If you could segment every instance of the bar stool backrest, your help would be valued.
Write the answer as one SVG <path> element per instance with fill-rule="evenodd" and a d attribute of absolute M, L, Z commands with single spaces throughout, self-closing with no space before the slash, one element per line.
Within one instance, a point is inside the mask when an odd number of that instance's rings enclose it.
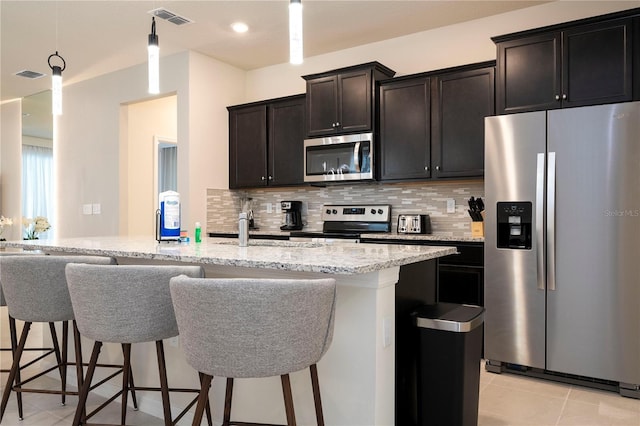
<path fill-rule="evenodd" d="M 8 307 L 9 315 L 16 319 L 29 322 L 52 322 L 74 320 L 74 314 L 69 296 L 65 275 L 65 266 L 71 262 L 115 264 L 115 259 L 111 257 L 97 256 L 4 256 L 0 257 L 0 279 Z"/>
<path fill-rule="evenodd" d="M 100 342 L 133 343 L 156 341 L 177 336 L 178 331 L 169 289 L 169 279 L 182 274 L 198 278 L 205 276 L 202 266 L 139 265 L 99 266 L 95 265 L 69 264 L 66 271 L 67 280 L 77 324 L 81 335 Z"/>
<path fill-rule="evenodd" d="M 181 343 L 188 363 L 198 371 L 213 376 L 239 378 L 276 376 L 300 370 L 316 363 L 328 349 L 332 339 L 336 297 L 335 279 L 191 279 L 184 276 L 171 279 L 171 292 L 181 337 Z"/>
<path fill-rule="evenodd" d="M 11 256 L 32 255 L 44 255 L 44 253 L 39 251 L 0 251 L 0 257 L 5 256 Z M 4 294 L 2 290 L 1 281 L 0 282 L 0 306 L 6 306 L 6 301 L 4 297 Z"/>

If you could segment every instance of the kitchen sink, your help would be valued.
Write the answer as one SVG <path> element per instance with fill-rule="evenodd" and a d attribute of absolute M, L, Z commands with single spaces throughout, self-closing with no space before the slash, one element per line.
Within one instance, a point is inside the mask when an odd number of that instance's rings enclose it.
<path fill-rule="evenodd" d="M 255 239 L 250 239 L 248 242 L 248 246 L 258 246 L 281 247 L 313 248 L 317 248 L 323 246 L 323 244 L 316 242 L 303 242 L 283 240 Z M 228 239 L 221 239 L 215 240 L 215 244 L 232 245 L 238 245 L 238 240 L 233 238 Z"/>

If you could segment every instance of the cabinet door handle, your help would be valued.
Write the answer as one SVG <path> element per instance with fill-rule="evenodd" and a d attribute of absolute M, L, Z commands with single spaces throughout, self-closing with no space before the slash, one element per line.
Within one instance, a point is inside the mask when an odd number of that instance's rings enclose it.
<path fill-rule="evenodd" d="M 563 100 L 566 100 L 568 98 L 566 94 L 563 94 L 562 97 Z"/>
<path fill-rule="evenodd" d="M 268 176 L 268 180 L 270 181 L 274 179 L 273 178 L 272 176 Z"/>
<path fill-rule="evenodd" d="M 338 122 L 336 122 L 336 127 L 340 127 L 340 123 Z"/>
<path fill-rule="evenodd" d="M 555 95 L 555 100 L 558 101 L 560 100 L 560 95 Z"/>
<path fill-rule="evenodd" d="M 429 171 L 430 170 L 429 166 L 425 166 L 424 169 L 425 171 Z"/>
<path fill-rule="evenodd" d="M 436 166 L 436 171 L 440 171 L 440 166 Z"/>
<path fill-rule="evenodd" d="M 261 180 L 264 181 L 265 179 L 264 175 L 263 177 L 262 175 Z"/>

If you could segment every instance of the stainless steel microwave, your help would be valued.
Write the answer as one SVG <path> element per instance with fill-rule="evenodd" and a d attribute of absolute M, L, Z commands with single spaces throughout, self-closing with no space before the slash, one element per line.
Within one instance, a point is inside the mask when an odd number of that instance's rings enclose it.
<path fill-rule="evenodd" d="M 365 133 L 309 139 L 304 141 L 304 182 L 320 182 L 370 180 L 374 179 L 374 142 L 372 133 Z"/>

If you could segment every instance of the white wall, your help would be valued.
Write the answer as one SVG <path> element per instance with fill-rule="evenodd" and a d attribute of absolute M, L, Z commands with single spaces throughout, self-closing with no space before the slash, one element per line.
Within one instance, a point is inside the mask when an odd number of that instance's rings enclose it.
<path fill-rule="evenodd" d="M 58 166 L 56 176 L 60 191 L 57 230 L 60 237 L 111 235 L 128 232 L 126 225 L 122 227 L 119 218 L 127 218 L 127 202 L 121 202 L 122 198 L 129 200 L 133 195 L 128 193 L 128 182 L 137 178 L 137 174 L 147 172 L 135 168 L 135 158 L 131 158 L 120 143 L 127 140 L 128 117 L 121 105 L 149 99 L 147 91 L 146 63 L 137 66 L 65 87 L 64 92 L 64 113 L 60 118 L 59 141 L 54 148 L 54 158 Z M 226 156 L 226 148 L 219 152 L 218 146 L 227 147 L 226 105 L 236 102 L 243 94 L 243 72 L 213 59 L 191 52 L 184 52 L 161 59 L 161 90 L 162 94 L 173 93 L 177 95 L 177 138 L 180 144 L 178 190 L 181 194 L 183 223 L 191 224 L 191 210 L 203 223 L 206 216 L 206 187 L 226 185 L 226 169 L 213 171 L 208 162 L 209 158 L 215 163 L 217 154 Z M 101 203 L 101 215 L 82 215 L 82 204 Z"/>
<path fill-rule="evenodd" d="M 490 37 L 511 33 L 608 13 L 640 6 L 640 1 L 558 1 L 499 15 L 383 41 L 314 57 L 305 58 L 304 63 L 298 66 L 282 64 L 247 72 L 246 102 L 272 98 L 305 92 L 306 86 L 301 76 L 372 61 L 377 61 L 396 71 L 396 76 L 411 74 L 496 59 L 496 48 Z M 312 38 L 313 34 L 305 34 L 305 38 Z"/>
<path fill-rule="evenodd" d="M 0 214 L 13 220 L 13 225 L 3 231 L 2 237 L 8 240 L 21 238 L 21 176 L 22 172 L 21 163 L 21 143 L 22 139 L 21 130 L 22 111 L 21 100 L 0 104 L 0 185 L 1 207 Z"/>
<path fill-rule="evenodd" d="M 121 178 L 127 181 L 127 191 L 122 193 L 120 199 L 121 211 L 126 210 L 127 215 L 120 215 L 120 224 L 121 234 L 134 236 L 143 235 L 152 238 L 155 234 L 155 212 L 157 208 L 154 191 L 154 174 L 155 166 L 154 161 L 156 148 L 155 136 L 177 140 L 177 97 L 172 95 L 142 102 L 138 102 L 122 107 L 127 113 L 126 139 L 121 140 L 121 146 L 127 158 L 126 177 L 121 173 Z M 178 142 L 178 157 L 181 152 L 179 140 Z M 125 169 L 121 164 L 121 172 Z"/>
<path fill-rule="evenodd" d="M 181 191 L 189 194 L 190 204 L 190 214 L 182 224 L 193 237 L 194 223 L 199 220 L 203 225 L 206 221 L 206 188 L 228 188 L 228 116 L 226 106 L 240 103 L 244 97 L 244 89 L 245 73 L 234 67 L 194 52 L 189 53 L 189 143 L 185 157 L 182 144 L 179 153 L 179 162 L 184 161 L 184 173 L 180 173 L 178 178 Z M 185 186 L 180 185 L 184 181 Z"/>

